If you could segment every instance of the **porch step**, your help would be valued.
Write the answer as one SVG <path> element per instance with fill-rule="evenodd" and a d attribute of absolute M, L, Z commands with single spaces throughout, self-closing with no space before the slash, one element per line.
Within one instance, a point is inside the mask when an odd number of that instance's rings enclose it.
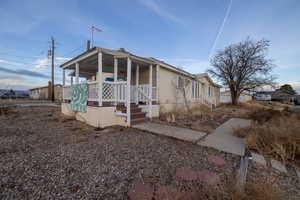
<path fill-rule="evenodd" d="M 134 125 L 146 122 L 147 121 L 149 120 L 146 118 L 138 118 L 136 119 L 131 119 L 131 125 Z"/>
<path fill-rule="evenodd" d="M 142 112 L 134 112 L 136 113 L 131 113 L 131 119 L 135 119 L 144 118 L 146 117 L 146 113 Z"/>
<path fill-rule="evenodd" d="M 133 125 L 134 125 L 145 122 L 147 121 L 146 114 L 147 113 L 141 111 L 143 110 L 138 106 L 140 105 L 132 104 L 130 105 L 131 123 Z M 123 113 L 126 113 L 127 111 L 127 107 L 123 104 L 118 104 L 116 107 L 117 110 Z"/>
<path fill-rule="evenodd" d="M 139 106 L 135 104 L 131 104 L 130 108 L 131 112 L 131 113 L 135 113 L 142 112 L 142 110 L 143 109 L 139 108 Z M 127 107 L 125 105 L 121 104 L 120 104 L 116 106 L 116 109 L 122 112 L 122 113 L 126 113 L 127 111 Z"/>

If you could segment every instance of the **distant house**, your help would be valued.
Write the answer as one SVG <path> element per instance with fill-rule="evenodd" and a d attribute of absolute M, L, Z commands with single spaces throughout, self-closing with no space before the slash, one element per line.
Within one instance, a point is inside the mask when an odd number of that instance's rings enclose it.
<path fill-rule="evenodd" d="M 259 91 L 261 92 L 256 92 L 256 94 L 254 96 L 256 100 L 261 101 L 271 101 L 272 99 L 272 95 L 273 91 Z"/>
<path fill-rule="evenodd" d="M 231 98 L 231 94 L 230 91 L 223 91 L 222 93 L 221 91 L 220 98 L 220 103 L 230 103 L 232 102 Z M 252 96 L 250 94 L 242 93 L 239 98 L 238 102 L 240 103 L 244 103 L 245 102 L 250 101 L 252 100 Z"/>
<path fill-rule="evenodd" d="M 51 87 L 49 86 L 42 86 L 44 87 L 39 87 L 30 89 L 29 91 L 29 95 L 31 99 L 48 100 L 50 100 L 51 94 Z M 54 87 L 54 92 L 55 100 L 60 101 L 62 100 L 62 85 L 60 84 L 56 84 Z"/>
<path fill-rule="evenodd" d="M 272 100 L 275 101 L 279 101 L 283 103 L 290 103 L 294 102 L 295 99 L 297 99 L 298 95 L 291 94 L 287 92 L 283 91 L 279 89 L 275 90 L 272 94 Z"/>
<path fill-rule="evenodd" d="M 15 99 L 16 98 L 16 94 L 14 90 L 2 90 L 0 93 L 0 98 L 3 99 Z"/>
<path fill-rule="evenodd" d="M 213 82 L 207 74 L 192 74 L 155 58 L 138 56 L 124 50 L 126 49 L 113 50 L 100 47 L 94 47 L 77 56 L 60 66 L 62 68 L 63 92 L 62 114 L 73 116 L 91 125 L 103 127 L 117 125 L 130 126 L 144 121 L 149 118 L 158 117 L 160 112 L 166 112 L 171 111 L 175 108 L 182 108 L 187 104 L 192 105 L 198 103 L 202 103 L 212 107 L 217 106 L 219 103 L 221 86 Z M 66 85 L 66 70 L 72 71 L 69 75 L 71 85 Z"/>

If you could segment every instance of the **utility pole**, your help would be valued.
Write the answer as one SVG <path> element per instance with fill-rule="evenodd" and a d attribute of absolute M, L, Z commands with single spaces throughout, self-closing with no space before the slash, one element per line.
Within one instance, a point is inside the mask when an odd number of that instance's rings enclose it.
<path fill-rule="evenodd" d="M 52 60 L 51 65 L 51 99 L 53 103 L 55 101 L 54 90 L 55 86 L 54 88 L 54 53 L 55 45 L 55 41 L 53 37 L 51 37 L 51 62 Z"/>

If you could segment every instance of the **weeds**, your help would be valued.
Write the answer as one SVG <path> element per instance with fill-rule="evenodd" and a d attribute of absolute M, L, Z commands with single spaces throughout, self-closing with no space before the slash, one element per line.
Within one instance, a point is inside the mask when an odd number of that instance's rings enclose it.
<path fill-rule="evenodd" d="M 262 110 L 257 110 L 250 114 L 250 118 L 256 122 L 249 127 L 236 130 L 235 135 L 246 138 L 246 144 L 248 148 L 256 151 L 264 155 L 281 161 L 287 164 L 300 167 L 300 119 L 295 115 L 285 110 L 284 111 L 280 111 L 268 109 L 260 109 Z"/>

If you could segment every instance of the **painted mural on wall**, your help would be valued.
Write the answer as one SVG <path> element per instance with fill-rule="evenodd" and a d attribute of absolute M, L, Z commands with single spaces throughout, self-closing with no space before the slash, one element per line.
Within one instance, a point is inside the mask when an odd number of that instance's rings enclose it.
<path fill-rule="evenodd" d="M 75 84 L 77 85 L 73 85 L 71 89 L 72 89 L 72 96 L 70 106 L 71 110 L 81 112 L 86 112 L 87 108 L 88 92 L 88 88 L 87 84 Z"/>

